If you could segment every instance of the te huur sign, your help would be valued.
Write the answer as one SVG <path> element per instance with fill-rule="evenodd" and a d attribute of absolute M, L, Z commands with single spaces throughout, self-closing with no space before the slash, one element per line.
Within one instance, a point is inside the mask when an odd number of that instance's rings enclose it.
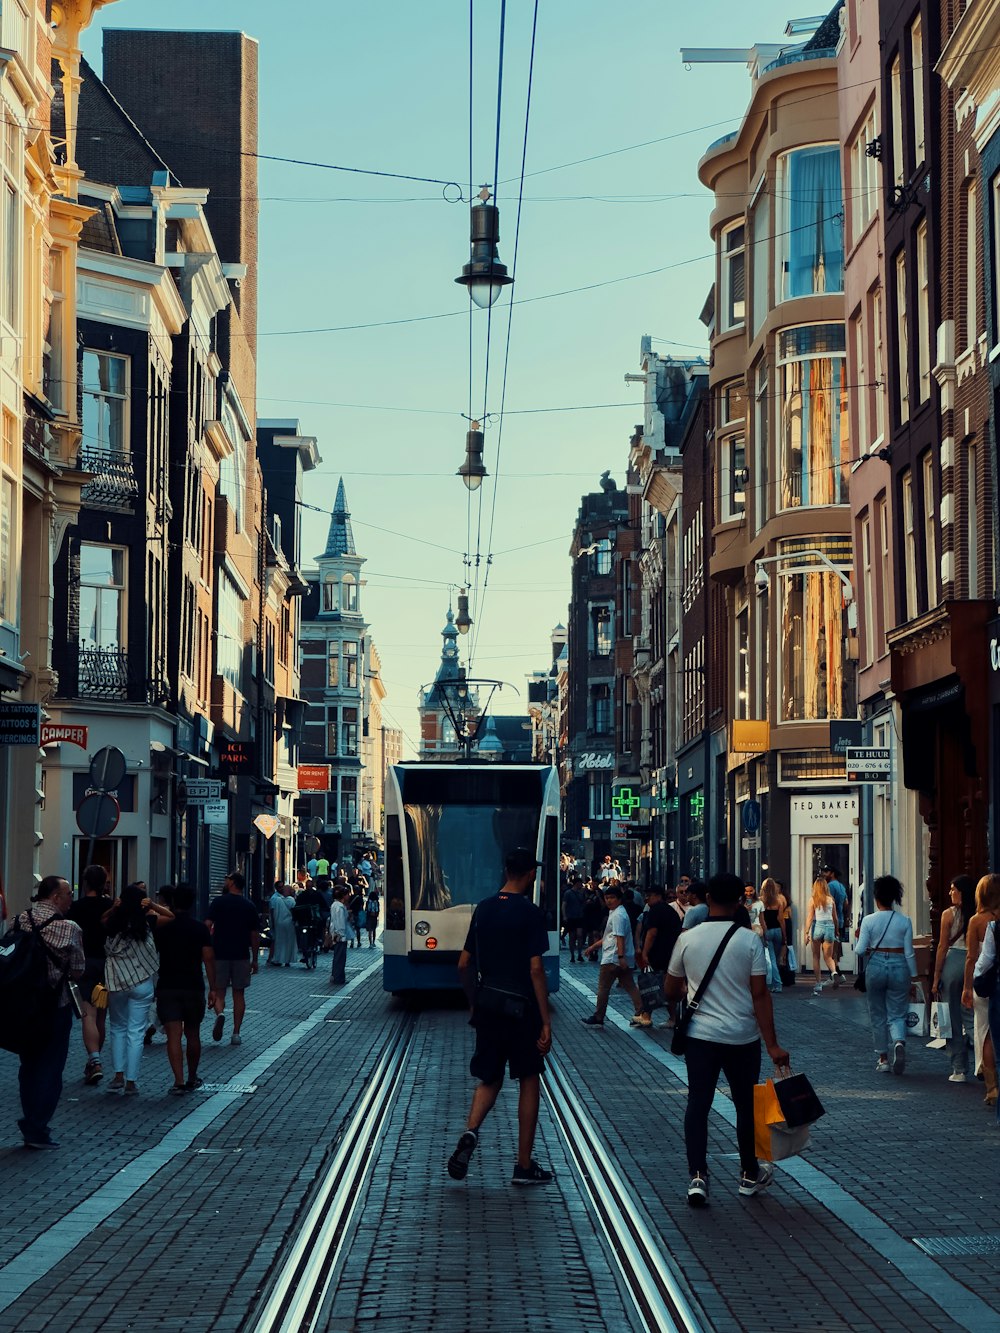
<path fill-rule="evenodd" d="M 733 720 L 731 748 L 734 753 L 753 754 L 764 754 L 769 750 L 769 722 L 765 720 L 742 720 Z"/>
<path fill-rule="evenodd" d="M 229 740 L 222 740 L 219 744 L 217 770 L 221 775 L 234 776 L 252 773 L 254 768 L 255 747 L 253 742 Z"/>

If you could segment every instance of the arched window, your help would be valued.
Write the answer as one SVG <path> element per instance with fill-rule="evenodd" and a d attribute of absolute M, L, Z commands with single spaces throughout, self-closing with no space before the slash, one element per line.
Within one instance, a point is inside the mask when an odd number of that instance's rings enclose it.
<path fill-rule="evenodd" d="M 322 606 L 324 611 L 333 611 L 337 609 L 337 586 L 333 574 L 326 574 L 323 581 L 323 599 Z"/>
<path fill-rule="evenodd" d="M 358 588 L 354 577 L 348 574 L 344 576 L 341 588 L 341 610 L 353 612 L 358 610 Z"/>

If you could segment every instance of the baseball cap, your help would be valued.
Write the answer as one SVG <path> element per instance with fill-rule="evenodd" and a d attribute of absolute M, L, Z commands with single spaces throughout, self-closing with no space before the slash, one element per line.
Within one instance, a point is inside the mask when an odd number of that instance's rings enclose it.
<path fill-rule="evenodd" d="M 522 847 L 518 847 L 508 852 L 505 857 L 505 870 L 507 874 L 520 876 L 543 864 L 538 860 L 535 851 Z"/>

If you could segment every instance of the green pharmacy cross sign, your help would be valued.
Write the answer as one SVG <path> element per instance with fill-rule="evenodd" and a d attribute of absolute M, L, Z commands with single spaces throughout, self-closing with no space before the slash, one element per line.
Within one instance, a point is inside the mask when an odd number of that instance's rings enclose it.
<path fill-rule="evenodd" d="M 697 818 L 702 815 L 704 808 L 704 796 L 702 792 L 698 791 L 693 794 L 690 799 L 690 810 L 693 817 Z"/>
<path fill-rule="evenodd" d="M 640 808 L 641 802 L 640 796 L 632 787 L 624 786 L 614 790 L 611 803 L 617 819 L 624 821 L 629 820 L 634 812 Z"/>

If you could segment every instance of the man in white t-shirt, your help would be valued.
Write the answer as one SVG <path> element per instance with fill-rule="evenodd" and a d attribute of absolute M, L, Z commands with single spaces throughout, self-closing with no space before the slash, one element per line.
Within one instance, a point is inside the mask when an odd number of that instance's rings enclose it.
<path fill-rule="evenodd" d="M 611 989 L 615 981 L 631 998 L 635 1013 L 630 1021 L 633 1026 L 648 1027 L 652 1024 L 651 1016 L 644 1011 L 641 998 L 633 976 L 635 961 L 633 930 L 627 913 L 622 905 L 621 888 L 615 883 L 609 883 L 604 891 L 604 899 L 609 911 L 603 939 L 584 950 L 584 954 L 591 954 L 600 947 L 601 951 L 595 1013 L 582 1021 L 589 1026 L 603 1026 Z"/>
<path fill-rule="evenodd" d="M 739 1195 L 753 1196 L 772 1181 L 774 1171 L 770 1163 L 758 1163 L 755 1147 L 753 1090 L 761 1074 L 761 1036 L 776 1067 L 788 1067 L 789 1053 L 777 1044 L 771 998 L 767 988 L 764 949 L 761 939 L 746 927 L 734 926 L 734 916 L 743 896 L 743 883 L 736 875 L 722 873 L 711 878 L 707 887 L 708 919 L 692 931 L 682 932 L 672 955 L 665 986 L 667 1000 L 680 1000 L 686 989 L 690 1003 L 721 944 L 727 942 L 688 1028 L 685 1056 L 688 1078 L 688 1098 L 684 1129 L 690 1176 L 688 1203 L 703 1207 L 708 1201 L 707 1141 L 708 1119 L 720 1073 L 725 1073 L 733 1102 L 741 1167 Z"/>

